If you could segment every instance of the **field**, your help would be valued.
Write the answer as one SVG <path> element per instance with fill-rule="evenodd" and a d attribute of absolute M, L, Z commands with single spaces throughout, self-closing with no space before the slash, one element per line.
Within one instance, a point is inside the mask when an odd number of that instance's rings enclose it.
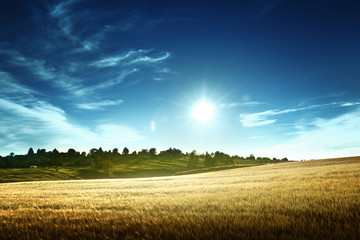
<path fill-rule="evenodd" d="M 0 239 L 360 239 L 360 157 L 351 158 L 282 163 L 197 174 L 165 177 L 130 179 L 83 180 L 12 183 L 0 184 Z"/>
<path fill-rule="evenodd" d="M 240 162 L 236 162 L 235 166 L 231 164 L 217 166 L 205 167 L 203 159 L 199 159 L 198 166 L 189 168 L 188 165 L 189 160 L 185 158 L 169 159 L 154 158 L 143 160 L 129 159 L 129 160 L 111 163 L 110 167 L 105 169 L 93 166 L 77 166 L 72 163 L 74 162 L 65 162 L 63 166 L 58 167 L 57 171 L 52 167 L 24 168 L 0 168 L 0 183 L 34 181 L 61 180 L 99 179 L 120 178 L 132 178 L 147 177 L 164 176 L 181 175 L 194 173 L 214 171 L 232 168 L 237 168 L 246 167 L 265 164 L 263 162 L 243 160 Z"/>

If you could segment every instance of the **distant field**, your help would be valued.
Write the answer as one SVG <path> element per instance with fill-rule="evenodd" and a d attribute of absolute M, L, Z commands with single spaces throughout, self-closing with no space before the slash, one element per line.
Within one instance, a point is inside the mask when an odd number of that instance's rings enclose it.
<path fill-rule="evenodd" d="M 0 239 L 7 239 L 360 239 L 360 157 L 274 164 L 189 175 L 156 178 L 58 181 L 14 183 L 0 183 Z"/>
<path fill-rule="evenodd" d="M 32 181 L 59 180 L 99 179 L 118 178 L 154 177 L 157 176 L 165 176 L 180 175 L 203 172 L 214 171 L 236 167 L 233 165 L 228 165 L 208 167 L 203 167 L 203 159 L 200 160 L 199 166 L 192 168 L 187 168 L 188 160 L 183 158 L 179 159 L 164 160 L 150 159 L 141 161 L 137 160 L 130 160 L 123 163 L 119 163 L 113 164 L 109 169 L 104 169 L 91 166 L 86 167 L 72 166 L 66 163 L 63 167 L 58 167 L 58 171 L 53 168 L 47 168 L 43 167 L 35 168 L 0 168 L 0 183 Z M 244 160 L 242 163 L 237 163 L 236 168 L 260 165 L 265 164 L 260 162 Z"/>

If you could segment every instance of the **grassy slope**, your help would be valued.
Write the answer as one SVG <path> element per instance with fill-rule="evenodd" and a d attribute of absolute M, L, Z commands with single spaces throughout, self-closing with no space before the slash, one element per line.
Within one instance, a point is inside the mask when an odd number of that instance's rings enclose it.
<path fill-rule="evenodd" d="M 212 171 L 220 169 L 232 168 L 235 166 L 223 166 L 217 167 L 188 169 L 187 165 L 188 159 L 170 160 L 166 161 L 162 160 L 152 160 L 132 161 L 127 161 L 123 163 L 114 164 L 110 169 L 104 169 L 92 167 L 75 167 L 67 165 L 63 167 L 59 167 L 58 172 L 53 168 L 10 168 L 8 169 L 0 168 L 0 183 L 13 182 L 33 181 L 50 180 L 64 180 L 87 179 L 121 178 L 147 177 L 162 176 L 167 176 Z M 244 167 L 257 165 L 252 162 L 248 162 L 243 162 L 235 167 Z M 199 164 L 201 166 L 204 164 L 202 159 Z"/>
<path fill-rule="evenodd" d="M 275 164 L 182 176 L 134 179 L 39 182 L 13 183 L 0 184 L 0 239 L 152 239 L 304 239 L 360 239 L 360 157 L 352 158 Z"/>

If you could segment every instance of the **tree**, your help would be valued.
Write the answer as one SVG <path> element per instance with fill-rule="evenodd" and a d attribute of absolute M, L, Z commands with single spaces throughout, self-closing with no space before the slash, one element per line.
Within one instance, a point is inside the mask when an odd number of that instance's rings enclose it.
<path fill-rule="evenodd" d="M 38 149 L 37 151 L 37 155 L 44 155 L 46 152 L 46 150 L 44 149 Z"/>
<path fill-rule="evenodd" d="M 155 148 L 150 148 L 149 153 L 151 156 L 155 156 L 157 153 Z"/>
<path fill-rule="evenodd" d="M 211 157 L 211 155 L 207 152 L 206 151 L 204 164 L 207 168 L 208 167 L 215 165 L 215 159 Z"/>
<path fill-rule="evenodd" d="M 58 166 L 62 166 L 62 163 L 60 159 L 61 159 L 61 156 L 58 150 L 55 148 L 52 152 L 53 166 L 58 173 Z"/>
<path fill-rule="evenodd" d="M 92 148 L 89 153 L 89 155 L 93 155 L 99 151 L 95 148 Z"/>
<path fill-rule="evenodd" d="M 138 156 L 145 158 L 148 158 L 149 154 L 149 151 L 146 149 L 142 149 L 142 150 L 138 152 Z"/>
<path fill-rule="evenodd" d="M 118 149 L 119 148 L 114 148 L 112 151 L 112 153 L 116 155 L 119 154 Z"/>
<path fill-rule="evenodd" d="M 75 149 L 70 148 L 68 151 L 68 154 L 71 155 L 75 155 L 77 153 Z"/>
<path fill-rule="evenodd" d="M 126 147 L 124 147 L 122 154 L 124 155 L 128 155 L 129 153 L 129 149 Z"/>
<path fill-rule="evenodd" d="M 188 167 L 196 167 L 196 164 L 197 166 L 199 160 L 196 153 L 196 150 L 193 150 L 190 154 L 189 158 Z"/>
<path fill-rule="evenodd" d="M 1 155 L 0 158 L 0 168 L 4 168 L 7 167 L 6 163 L 3 161 Z"/>
<path fill-rule="evenodd" d="M 256 159 L 254 155 L 252 154 L 251 153 L 249 157 L 247 157 L 247 160 L 252 160 L 252 161 Z"/>
<path fill-rule="evenodd" d="M 33 148 L 29 148 L 27 156 L 28 155 L 29 156 L 33 156 L 35 154 Z"/>
<path fill-rule="evenodd" d="M 158 154 L 162 157 L 174 158 L 178 158 L 181 157 L 182 153 L 182 151 L 178 149 L 174 148 L 171 148 L 171 146 L 168 150 L 162 151 Z"/>
<path fill-rule="evenodd" d="M 232 161 L 229 155 L 222 152 L 216 151 L 213 158 L 214 158 L 214 162 L 221 164 L 227 164 L 232 163 Z"/>

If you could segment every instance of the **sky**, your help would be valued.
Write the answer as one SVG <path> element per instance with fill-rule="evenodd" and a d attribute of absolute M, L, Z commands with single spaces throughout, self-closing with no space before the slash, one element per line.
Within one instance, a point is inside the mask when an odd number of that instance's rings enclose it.
<path fill-rule="evenodd" d="M 255 0 L 233 1 L 98 1 L 94 0 L 32 1 L 6 0 L 0 2 L 0 155 L 27 154 L 28 148 L 67 151 L 70 147 L 82 152 L 101 147 L 105 150 L 129 148 L 131 152 L 154 147 L 159 151 L 174 147 L 188 153 L 194 149 L 201 153 L 220 151 L 233 155 L 287 158 L 294 160 L 352 156 L 360 155 L 360 14 L 360 1 L 325 1 Z M 199 103 L 211 107 L 212 117 L 199 108 Z M 206 119 L 200 120 L 197 115 L 203 115 Z"/>

